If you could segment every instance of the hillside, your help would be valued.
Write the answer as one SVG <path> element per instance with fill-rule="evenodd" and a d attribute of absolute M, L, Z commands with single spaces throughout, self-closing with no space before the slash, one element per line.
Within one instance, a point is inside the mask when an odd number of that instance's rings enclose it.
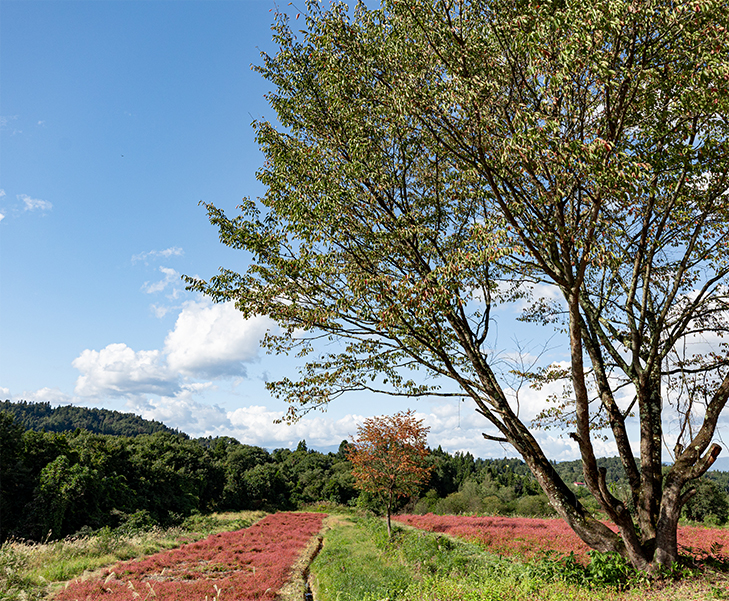
<path fill-rule="evenodd" d="M 49 402 L 29 402 L 25 401 L 13 402 L 7 400 L 0 403 L 0 412 L 6 412 L 13 416 L 16 422 L 28 430 L 54 432 L 74 431 L 78 428 L 92 433 L 122 436 L 133 436 L 163 432 L 180 435 L 188 436 L 172 429 L 157 421 L 146 420 L 134 414 L 104 409 L 67 406 L 52 407 Z"/>

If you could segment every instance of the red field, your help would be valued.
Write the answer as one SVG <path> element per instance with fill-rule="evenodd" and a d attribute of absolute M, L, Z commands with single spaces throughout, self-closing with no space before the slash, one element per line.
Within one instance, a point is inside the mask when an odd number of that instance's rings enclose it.
<path fill-rule="evenodd" d="M 73 582 L 54 598 L 60 601 L 132 601 L 137 600 L 178 601 L 214 599 L 244 601 L 274 599 L 278 590 L 287 582 L 290 568 L 311 537 L 320 530 L 324 514 L 306 514 L 278 513 L 269 516 L 246 529 L 214 535 L 202 541 L 188 544 L 174 550 L 154 555 L 140 560 L 125 562 L 108 569 L 100 579 Z"/>
<path fill-rule="evenodd" d="M 442 516 L 429 514 L 392 516 L 398 521 L 425 530 L 445 533 L 481 543 L 495 553 L 506 555 L 518 554 L 526 558 L 532 558 L 541 554 L 545 551 L 555 551 L 561 554 L 567 554 L 573 551 L 577 556 L 584 556 L 589 549 L 576 535 L 563 520 L 553 519 L 461 516 Z M 679 544 L 684 552 L 698 557 L 713 556 L 726 556 L 729 551 L 729 530 L 694 527 L 680 527 L 678 533 Z"/>

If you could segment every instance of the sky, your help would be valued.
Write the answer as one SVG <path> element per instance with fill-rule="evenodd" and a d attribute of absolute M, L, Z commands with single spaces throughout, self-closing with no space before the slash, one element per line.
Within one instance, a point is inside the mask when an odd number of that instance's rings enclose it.
<path fill-rule="evenodd" d="M 352 436 L 364 418 L 413 408 L 431 429 L 428 442 L 451 452 L 468 451 L 479 457 L 516 456 L 512 449 L 484 439 L 480 433 L 492 430 L 467 401 L 413 400 L 358 394 L 336 400 L 325 413 L 312 413 L 293 426 L 273 423 L 288 406 L 268 393 L 264 382 L 284 375 L 295 376 L 296 358 L 270 356 L 259 350 L 260 339 L 271 324 L 263 317 L 246 320 L 230 305 L 217 305 L 184 289 L 183 274 L 210 278 L 221 266 L 244 271 L 248 257 L 221 244 L 199 201 L 212 202 L 232 215 L 243 196 L 258 197 L 265 191 L 255 176 L 264 161 L 254 139 L 253 120 L 276 118 L 263 96 L 271 88 L 250 66 L 261 62 L 260 52 L 275 53 L 270 28 L 276 6 L 271 0 L 64 1 L 2 0 L 0 7 L 0 398 L 130 411 L 195 436 L 232 436 L 244 443 L 270 448 L 293 447 L 304 438 L 311 449 L 330 450 Z M 550 459 L 571 460 L 579 457 L 575 442 L 557 431 L 536 433 Z M 545 391 L 524 390 L 520 398 L 522 415 L 528 420 L 544 406 Z M 614 455 L 614 446 L 597 442 L 597 455 Z M 301 9 L 281 3 L 293 18 Z M 531 334 L 519 331 L 528 346 Z M 504 338 L 512 326 L 503 322 Z"/>

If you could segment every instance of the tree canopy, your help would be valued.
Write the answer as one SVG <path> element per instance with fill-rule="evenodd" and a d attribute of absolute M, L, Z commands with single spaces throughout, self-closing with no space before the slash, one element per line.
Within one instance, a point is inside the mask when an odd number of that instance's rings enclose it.
<path fill-rule="evenodd" d="M 348 450 L 347 456 L 351 463 L 356 488 L 378 495 L 384 502 L 386 510 L 388 537 L 391 537 L 391 514 L 394 504 L 398 497 L 408 497 L 416 494 L 428 480 L 433 466 L 427 465 L 428 448 L 426 448 L 428 428 L 410 410 L 389 416 L 367 418 L 357 429 L 357 435 Z"/>
<path fill-rule="evenodd" d="M 298 352 L 306 361 L 297 376 L 271 383 L 270 390 L 291 402 L 290 420 L 351 390 L 378 390 L 396 395 L 468 396 L 494 429 L 485 436 L 511 444 L 521 454 L 556 510 L 594 549 L 619 552 L 639 568 L 653 569 L 678 559 L 676 530 L 681 508 L 692 494 L 684 486 L 708 470 L 721 449 L 711 442 L 728 396 L 727 353 L 720 336 L 727 331 L 729 211 L 727 170 L 729 89 L 729 15 L 723 2 L 636 0 L 385 0 L 380 8 L 308 5 L 305 28 L 295 32 L 280 14 L 273 30 L 280 51 L 257 68 L 275 87 L 269 98 L 280 123 L 256 122 L 257 139 L 267 159 L 258 177 L 268 188 L 260 203 L 246 198 L 233 219 L 211 203 L 206 209 L 224 244 L 251 252 L 252 262 L 243 274 L 225 269 L 208 281 L 188 277 L 189 286 L 222 301 L 235 301 L 244 315 L 267 314 L 281 326 L 264 340 L 272 352 Z M 501 310 L 517 299 L 526 305 L 522 319 L 555 327 L 569 349 L 568 366 L 540 365 L 520 373 L 536 386 L 564 379 L 567 396 L 545 419 L 555 419 L 579 445 L 586 486 L 618 530 L 617 534 L 593 517 L 555 471 L 511 399 L 491 329 Z M 613 438 L 630 486 L 630 505 L 612 495 L 597 465 L 593 441 L 597 429 Z M 639 420 L 639 443 L 630 439 L 629 425 L 633 412 Z M 674 434 L 663 431 L 668 412 L 679 426 Z M 664 446 L 673 465 L 663 474 Z M 322 337 L 339 345 L 317 346 Z"/>
<path fill-rule="evenodd" d="M 0 400 L 0 412 L 11 414 L 24 428 L 39 431 L 59 432 L 72 431 L 78 428 L 100 434 L 131 436 L 142 434 L 151 434 L 159 431 L 186 436 L 156 420 L 146 420 L 137 415 L 104 409 L 69 406 L 52 407 L 49 402 L 34 402 L 22 401 L 14 402 Z"/>

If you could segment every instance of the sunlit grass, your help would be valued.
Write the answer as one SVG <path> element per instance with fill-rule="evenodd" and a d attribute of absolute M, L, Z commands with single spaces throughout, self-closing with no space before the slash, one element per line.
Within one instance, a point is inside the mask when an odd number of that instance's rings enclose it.
<path fill-rule="evenodd" d="M 377 520 L 351 517 L 348 521 L 340 519 L 326 535 L 322 551 L 311 567 L 317 601 L 372 601 L 386 598 L 393 601 L 692 601 L 729 598 L 729 579 L 725 573 L 708 569 L 682 572 L 683 580 L 649 580 L 636 574 L 614 581 L 599 582 L 601 571 L 555 553 L 527 561 L 508 555 L 491 553 L 480 544 L 475 544 L 440 533 L 423 532 L 413 528 L 397 526 L 394 543 L 388 543 L 384 524 Z M 612 559 L 605 558 L 602 565 L 603 570 L 610 569 Z"/>

